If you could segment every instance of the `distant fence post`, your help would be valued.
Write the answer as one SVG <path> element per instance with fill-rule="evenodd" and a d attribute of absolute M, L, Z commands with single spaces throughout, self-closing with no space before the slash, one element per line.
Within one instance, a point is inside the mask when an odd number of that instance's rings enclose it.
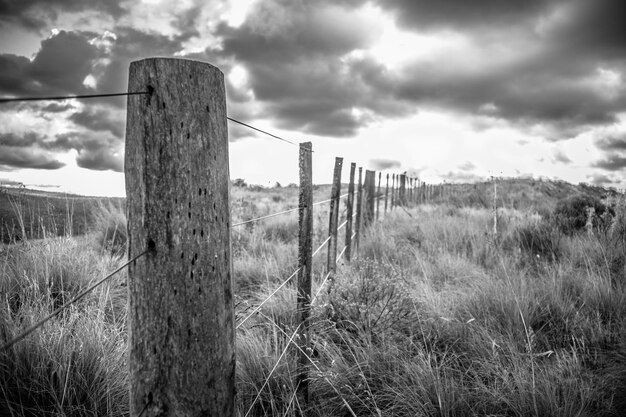
<path fill-rule="evenodd" d="M 389 182 L 389 173 L 387 173 L 386 175 L 386 179 L 385 198 L 384 211 L 385 215 L 387 212 L 388 204 L 388 200 Z"/>
<path fill-rule="evenodd" d="M 369 226 L 372 222 L 374 218 L 375 200 L 374 202 L 375 194 L 375 172 L 370 170 L 366 170 L 364 184 L 364 200 L 365 207 L 364 211 L 363 222 L 364 226 Z"/>
<path fill-rule="evenodd" d="M 328 247 L 327 268 L 327 272 L 331 274 L 330 279 L 332 280 L 336 271 L 337 244 L 338 236 L 338 222 L 340 199 L 341 178 L 342 170 L 343 158 L 339 157 L 335 157 L 335 162 L 332 187 L 331 190 L 331 196 L 329 222 L 329 233 L 330 239 Z"/>
<path fill-rule="evenodd" d="M 346 250 L 345 254 L 347 262 L 350 262 L 351 258 L 352 239 L 353 217 L 354 190 L 354 179 L 355 175 L 356 163 L 351 163 L 350 172 L 348 193 L 347 204 L 347 220 L 345 240 Z"/>
<path fill-rule="evenodd" d="M 363 218 L 362 213 L 362 200 L 363 200 L 362 196 L 363 192 L 362 179 L 362 167 L 359 167 L 358 185 L 357 192 L 357 210 L 355 222 L 355 230 L 356 234 L 355 238 L 356 250 L 359 250 L 360 239 L 361 219 Z"/>
<path fill-rule="evenodd" d="M 400 177 L 399 196 L 400 205 L 405 206 L 406 206 L 406 175 L 401 173 Z"/>
<path fill-rule="evenodd" d="M 380 171 L 378 174 L 378 183 L 376 195 L 376 220 L 380 219 L 379 218 L 380 206 L 380 200 L 381 194 L 380 196 L 381 178 L 382 174 Z"/>
<path fill-rule="evenodd" d="M 228 144 L 224 78 L 221 70 L 209 64 L 181 59 L 151 58 L 130 63 L 128 88 L 129 92 L 146 91 L 150 94 L 128 96 L 125 159 L 125 171 L 128 223 L 128 258 L 150 249 L 150 253 L 128 265 L 129 322 L 130 416 L 142 415 L 146 417 L 166 415 L 235 415 L 235 335 L 231 275 Z"/>
<path fill-rule="evenodd" d="M 395 205 L 395 191 L 396 181 L 395 182 L 396 176 L 397 175 L 393 174 L 392 177 L 391 197 L 391 204 L 390 209 L 392 212 Z"/>
<path fill-rule="evenodd" d="M 298 367 L 296 379 L 297 393 L 303 408 L 307 410 L 310 399 L 309 392 L 309 362 L 306 354 L 309 343 L 309 322 L 311 295 L 312 258 L 313 210 L 312 161 L 312 142 L 300 143 L 299 158 L 299 178 L 300 182 L 299 201 L 299 267 L 297 285 L 297 322 L 300 328 L 297 342 L 300 347 L 298 351 Z"/>

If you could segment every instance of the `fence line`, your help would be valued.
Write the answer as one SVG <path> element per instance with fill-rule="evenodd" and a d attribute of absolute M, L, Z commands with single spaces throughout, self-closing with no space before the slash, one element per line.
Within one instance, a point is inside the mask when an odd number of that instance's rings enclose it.
<path fill-rule="evenodd" d="M 134 257 L 103 278 L 80 293 L 75 297 L 55 310 L 47 316 L 36 323 L 4 345 L 0 349 L 0 351 L 7 350 L 15 344 L 22 340 L 40 327 L 48 321 L 81 299 L 100 285 L 118 273 L 130 264 L 150 252 L 153 249 L 149 249 Z"/>
<path fill-rule="evenodd" d="M 143 200 L 150 201 L 150 192 L 163 197 L 161 207 L 148 209 L 137 204 L 137 199 L 133 204 L 133 198 L 139 198 L 128 192 L 128 203 L 135 211 L 129 210 L 129 241 L 135 245 L 130 245 L 129 254 L 138 250 L 138 244 L 148 242 L 149 249 L 135 256 L 117 270 L 94 285 L 13 340 L 2 347 L 2 350 L 9 348 L 55 316 L 109 278 L 144 255 L 158 247 L 171 255 L 173 251 L 184 248 L 180 256 L 181 262 L 187 264 L 184 268 L 186 276 L 191 272 L 190 279 L 194 280 L 194 266 L 199 254 L 211 253 L 210 260 L 202 259 L 203 265 L 210 265 L 215 275 L 223 274 L 225 278 L 217 280 L 225 286 L 222 292 L 218 291 L 215 299 L 203 295 L 193 302 L 204 301 L 220 301 L 211 304 L 213 308 L 220 308 L 220 314 L 228 315 L 233 312 L 232 299 L 228 305 L 229 296 L 221 297 L 229 291 L 230 277 L 230 251 L 225 242 L 230 243 L 230 229 L 299 210 L 299 267 L 235 327 L 228 318 L 223 321 L 224 328 L 217 329 L 213 332 L 224 330 L 226 337 L 219 333 L 221 339 L 232 339 L 230 347 L 226 346 L 221 357 L 228 357 L 228 351 L 232 353 L 234 344 L 234 331 L 240 328 L 250 317 L 259 312 L 268 301 L 297 275 L 298 277 L 297 304 L 296 310 L 300 321 L 297 327 L 257 395 L 246 416 L 248 416 L 295 337 L 298 336 L 297 347 L 303 355 L 299 355 L 296 393 L 306 408 L 309 399 L 308 388 L 308 363 L 311 362 L 317 369 L 317 365 L 305 354 L 311 339 L 309 335 L 309 310 L 328 281 L 332 279 L 334 271 L 333 266 L 344 254 L 350 262 L 352 241 L 356 238 L 355 248 L 358 252 L 361 231 L 380 215 L 380 199 L 385 198 L 385 214 L 388 207 L 388 197 L 391 193 L 390 211 L 399 205 L 404 211 L 406 205 L 415 203 L 421 194 L 424 203 L 436 197 L 444 198 L 446 189 L 442 186 L 437 187 L 418 182 L 405 174 L 393 174 L 391 190 L 389 187 L 389 174 L 387 174 L 387 183 L 384 194 L 381 191 L 381 172 L 378 172 L 378 188 L 376 189 L 375 171 L 366 170 L 364 182 L 362 176 L 363 167 L 359 167 L 356 209 L 353 218 L 352 213 L 355 187 L 354 180 L 354 171 L 356 164 L 351 164 L 349 192 L 343 195 L 339 195 L 341 168 L 340 158 L 336 158 L 335 175 L 330 199 L 313 203 L 312 198 L 312 181 L 311 154 L 313 150 L 310 142 L 299 143 L 286 139 L 227 116 L 225 112 L 225 106 L 221 108 L 219 102 L 225 100 L 223 83 L 201 83 L 204 87 L 193 93 L 187 91 L 186 83 L 176 83 L 177 87 L 172 89 L 148 87 L 148 91 L 77 96 L 53 97 L 9 98 L 0 99 L 0 103 L 15 101 L 57 100 L 75 98 L 85 98 L 148 95 L 157 102 L 157 106 L 146 106 L 144 101 L 129 98 L 127 132 L 127 138 L 135 138 L 131 141 L 127 140 L 126 162 L 132 160 L 144 160 L 143 165 L 126 163 L 127 190 L 134 190 L 133 184 L 143 187 L 140 194 Z M 229 187 L 218 188 L 217 183 L 221 184 L 228 172 L 228 140 L 223 128 L 226 123 L 220 124 L 224 119 L 257 131 L 276 139 L 300 147 L 300 194 L 298 207 L 236 223 L 228 227 L 230 220 L 228 196 L 220 193 Z M 191 79 L 194 75 L 201 78 L 212 77 L 209 73 L 217 68 L 208 69 L 202 64 L 189 61 L 170 59 L 148 59 L 131 63 L 129 89 L 137 89 L 147 85 L 171 85 L 171 78 L 181 75 L 174 72 L 174 68 L 183 69 L 185 74 Z M 194 152 L 174 152 L 170 149 L 166 149 L 166 155 L 171 157 L 165 167 L 158 165 L 159 169 L 170 170 L 182 169 L 183 166 L 187 167 L 186 176 L 192 180 L 178 187 L 173 183 L 157 184 L 158 189 L 148 188 L 139 179 L 151 176 L 141 174 L 156 169 L 154 151 L 159 149 L 159 144 L 166 147 L 171 145 L 174 150 L 188 149 Z M 136 372 L 134 366 L 138 358 L 133 356 L 133 338 L 129 336 L 131 372 L 131 415 L 136 415 L 139 407 L 143 407 L 141 413 L 145 412 L 149 403 L 146 404 L 143 392 L 149 388 L 152 397 L 151 383 L 159 393 L 155 392 L 154 407 L 167 407 L 170 401 L 169 394 L 167 399 L 162 398 L 159 390 L 163 388 L 159 383 L 162 378 L 154 381 L 141 382 L 134 376 L 142 374 Z M 312 207 L 331 202 L 331 215 L 329 227 L 329 235 L 315 251 L 311 250 L 313 216 Z M 312 260 L 330 241 L 327 272 L 315 295 L 311 298 L 311 284 Z M 175 250 L 171 247 L 172 239 L 164 236 L 165 232 L 154 225 L 167 219 L 167 224 L 171 225 L 170 213 L 172 218 L 176 218 L 177 234 L 175 241 L 182 236 L 185 245 L 177 244 Z M 218 232 L 221 239 L 207 243 L 204 239 L 199 243 L 197 238 L 187 240 L 187 235 L 195 235 L 197 228 L 199 236 L 205 236 L 202 226 Z M 136 298 L 142 298 L 142 307 L 148 310 L 156 305 L 151 298 L 155 293 L 153 288 L 148 295 L 131 290 L 130 303 Z M 348 196 L 348 218 L 341 225 L 337 226 L 339 200 Z M 213 195 L 211 189 L 208 195 L 214 201 L 213 210 L 198 201 L 201 196 L 207 196 L 207 188 L 202 189 L 208 183 L 220 192 Z M 336 257 L 337 232 L 346 226 L 346 244 Z M 150 257 L 157 260 L 155 265 L 173 266 L 176 255 L 159 261 L 160 257 Z M 188 161 L 176 161 L 176 154 L 195 154 L 194 161 L 190 166 Z M 176 326 L 186 325 L 188 321 L 180 320 L 170 325 L 170 318 L 168 315 L 167 326 L 168 332 L 170 326 L 174 327 L 174 334 L 182 333 Z M 145 209 L 147 227 L 138 227 L 134 222 Z M 234 397 L 226 399 L 222 398 L 218 401 L 224 410 L 231 409 Z M 145 135 L 163 140 L 155 145 L 140 139 Z M 221 369 L 235 370 L 230 368 L 230 364 L 225 368 L 220 368 L 216 365 L 214 369 L 207 365 L 209 372 L 219 373 Z M 157 121 L 150 127 L 151 131 L 145 128 L 145 117 Z M 197 197 L 194 190 L 190 198 L 187 190 L 181 190 L 190 184 L 192 190 L 198 189 Z M 160 306 L 163 310 L 175 311 L 176 305 L 171 303 L 164 307 Z M 207 152 L 195 152 L 207 144 L 202 141 L 211 141 L 211 146 L 206 146 Z M 147 276 L 141 265 L 138 269 L 138 280 L 144 279 L 141 273 Z M 212 136 L 208 139 L 197 133 L 209 130 Z M 215 109 L 203 103 L 207 96 L 211 98 L 211 104 Z M 130 328 L 141 327 L 132 317 Z M 168 137 L 163 130 L 169 127 L 169 143 L 162 138 Z M 203 116 L 206 105 L 206 112 L 214 114 L 210 119 Z M 206 167 L 206 171 L 188 168 L 196 166 Z M 161 355 L 166 363 L 165 369 L 171 356 Z M 196 141 L 190 140 L 193 128 L 193 137 L 203 138 Z M 156 68 L 156 75 L 145 69 Z M 160 330 L 165 323 L 156 323 Z M 129 271 L 129 282 L 131 277 L 134 266 Z M 202 294 L 203 287 L 199 286 L 198 294 Z M 213 146 L 214 141 L 222 141 L 217 146 Z M 199 211 L 200 222 L 195 218 L 198 213 L 195 209 Z M 172 135 L 172 125 L 176 130 L 176 134 Z M 194 294 L 184 295 L 190 300 Z M 216 306 L 221 301 L 225 301 L 223 306 Z M 348 404 L 342 396 L 343 401 L 351 412 Z M 216 171 L 218 180 L 212 178 Z M 196 320 L 202 323 L 204 316 Z M 170 246 L 165 248 L 167 238 Z M 137 389 L 135 385 L 141 385 L 142 389 Z M 169 120 L 176 120 L 173 126 Z M 352 234 L 353 222 L 356 227 Z M 208 250 L 202 245 L 210 245 Z M 155 408 L 155 413 L 163 410 Z M 207 129 L 208 125 L 216 129 Z M 216 209 L 216 200 L 220 206 Z M 146 319 L 152 325 L 154 321 Z M 176 375 L 182 378 L 186 374 Z M 211 172 L 210 179 L 206 172 Z M 172 406 L 177 410 L 178 404 Z M 202 276 L 202 268 L 198 275 Z M 177 338 L 173 344 L 179 343 Z M 190 202 L 196 197 L 195 203 Z M 137 157 L 145 155 L 144 159 Z M 176 108 L 173 103 L 181 108 Z M 177 290 L 173 290 L 175 296 Z M 302 327 L 302 333 L 298 332 Z M 173 381 L 177 384 L 181 381 Z M 208 163 L 204 164 L 206 158 Z M 172 301 L 170 296 L 168 302 Z M 186 141 L 181 140 L 186 137 Z M 220 355 L 216 355 L 212 360 Z"/>

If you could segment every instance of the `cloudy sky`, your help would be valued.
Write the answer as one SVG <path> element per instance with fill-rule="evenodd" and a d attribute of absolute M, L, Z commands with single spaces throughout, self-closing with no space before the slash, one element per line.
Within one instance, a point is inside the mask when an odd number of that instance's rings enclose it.
<path fill-rule="evenodd" d="M 297 142 L 311 140 L 314 148 L 314 182 L 330 182 L 334 157 L 343 155 L 345 162 L 355 162 L 369 169 L 408 172 L 430 182 L 475 181 L 492 175 L 546 177 L 626 188 L 626 2 L 622 0 L 249 0 L 0 0 L 0 97 L 126 92 L 129 62 L 146 57 L 175 56 L 205 61 L 218 66 L 226 75 L 229 115 Z M 123 165 L 125 98 L 0 104 L 0 180 L 95 195 L 124 195 Z M 230 124 L 230 176 L 262 185 L 297 182 L 297 148 Z"/>

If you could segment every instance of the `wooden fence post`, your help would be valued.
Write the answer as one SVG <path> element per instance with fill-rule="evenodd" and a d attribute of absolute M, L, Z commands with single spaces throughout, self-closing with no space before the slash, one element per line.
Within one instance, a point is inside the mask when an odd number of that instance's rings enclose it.
<path fill-rule="evenodd" d="M 235 334 L 231 276 L 228 143 L 224 79 L 221 70 L 209 64 L 181 59 L 153 58 L 132 62 L 130 66 L 128 91 L 146 91 L 150 94 L 128 96 L 125 159 L 125 172 L 128 224 L 128 256 L 133 257 L 150 249 L 148 253 L 128 266 L 129 328 L 130 415 L 146 417 L 168 415 L 210 415 L 235 416 Z"/>
<path fill-rule="evenodd" d="M 379 218 L 380 206 L 380 197 L 381 197 L 380 193 L 381 179 L 382 174 L 380 171 L 378 174 L 378 185 L 376 195 L 376 220 L 380 219 Z"/>
<path fill-rule="evenodd" d="M 302 406 L 306 410 L 310 401 L 309 390 L 309 361 L 306 354 L 309 344 L 309 322 L 311 295 L 312 258 L 313 212 L 312 160 L 312 142 L 300 143 L 299 160 L 299 178 L 300 182 L 299 201 L 299 266 L 297 286 L 297 321 L 299 328 L 297 342 L 300 347 L 298 351 L 298 367 L 296 379 L 297 393 Z"/>
<path fill-rule="evenodd" d="M 388 204 L 388 200 L 389 182 L 389 173 L 387 173 L 386 175 L 386 179 L 385 198 L 384 211 L 385 215 L 387 212 Z"/>
<path fill-rule="evenodd" d="M 399 196 L 400 205 L 405 206 L 406 206 L 406 175 L 401 173 L 400 177 Z"/>
<path fill-rule="evenodd" d="M 327 271 L 331 274 L 329 278 L 332 281 L 336 272 L 337 243 L 338 237 L 338 221 L 340 201 L 340 197 L 341 179 L 343 158 L 339 157 L 335 157 L 335 162 L 332 187 L 331 190 L 331 196 L 329 222 L 329 233 L 330 239 L 328 247 L 327 267 Z"/>
<path fill-rule="evenodd" d="M 366 170 L 364 184 L 364 202 L 365 206 L 363 220 L 363 226 L 369 226 L 374 218 L 375 200 L 374 202 L 375 194 L 375 172 L 370 170 Z"/>
<path fill-rule="evenodd" d="M 355 229 L 356 235 L 355 237 L 356 249 L 358 253 L 360 240 L 361 219 L 363 218 L 362 213 L 363 187 L 362 182 L 362 167 L 359 167 L 358 185 L 357 192 L 357 210 L 355 222 Z"/>
<path fill-rule="evenodd" d="M 345 240 L 346 250 L 345 255 L 347 262 L 350 262 L 351 258 L 352 239 L 353 217 L 354 190 L 354 179 L 355 175 L 356 163 L 351 163 L 350 172 L 348 193 L 347 206 L 347 220 Z"/>
<path fill-rule="evenodd" d="M 394 173 L 392 176 L 391 199 L 390 211 L 391 210 L 392 212 L 395 205 L 395 196 L 396 176 Z"/>

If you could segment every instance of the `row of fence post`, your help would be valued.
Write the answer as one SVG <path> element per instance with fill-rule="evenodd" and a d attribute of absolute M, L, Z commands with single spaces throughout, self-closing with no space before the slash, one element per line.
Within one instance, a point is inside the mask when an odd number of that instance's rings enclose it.
<path fill-rule="evenodd" d="M 152 58 L 131 63 L 129 74 L 129 92 L 147 91 L 147 95 L 128 95 L 125 164 L 128 224 L 128 259 L 150 248 L 150 254 L 130 264 L 128 269 L 129 323 L 130 416 L 193 415 L 233 416 L 235 412 L 235 329 L 231 267 L 227 115 L 223 73 L 210 64 L 178 59 Z M 378 188 L 375 171 L 358 169 L 358 180 L 355 184 L 356 164 L 351 162 L 346 207 L 345 257 L 349 262 L 359 248 L 362 231 L 380 216 L 380 199 L 384 198 L 384 213 L 398 206 L 426 201 L 435 189 L 403 174 L 386 177 L 385 192 L 381 193 L 382 173 L 378 172 Z M 313 216 L 312 144 L 308 142 L 299 145 L 299 238 L 297 285 L 298 345 L 297 395 L 305 410 L 309 401 L 309 322 L 311 303 Z M 335 278 L 343 158 L 336 158 L 331 193 L 327 269 L 330 286 Z"/>

